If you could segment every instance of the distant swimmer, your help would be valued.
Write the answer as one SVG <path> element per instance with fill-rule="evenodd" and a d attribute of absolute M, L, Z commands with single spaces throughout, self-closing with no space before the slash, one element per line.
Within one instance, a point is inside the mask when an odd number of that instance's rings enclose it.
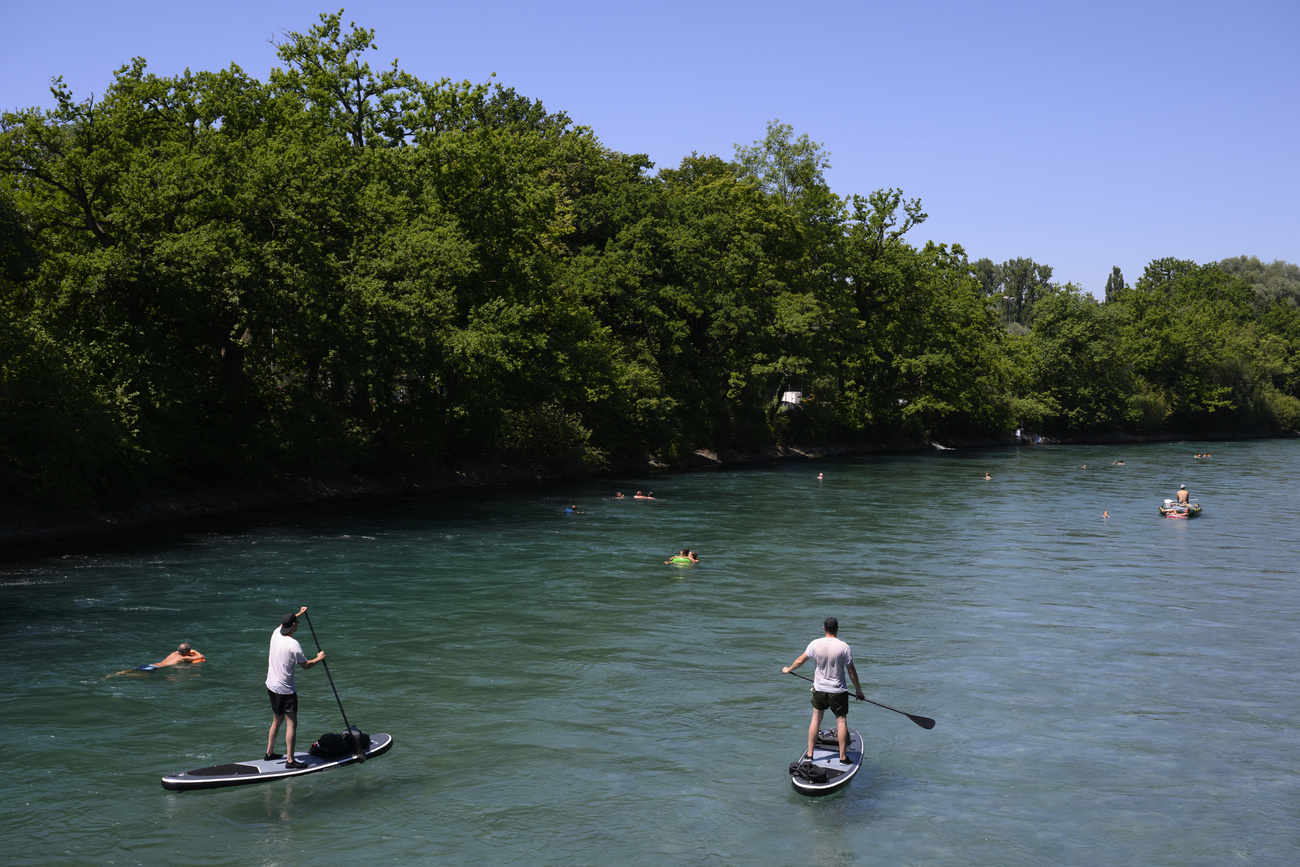
<path fill-rule="evenodd" d="M 991 480 L 991 476 L 987 471 L 984 476 L 984 480 Z"/>
<path fill-rule="evenodd" d="M 1207 453 L 1205 454 L 1198 454 L 1193 457 L 1200 458 L 1207 458 L 1211 457 L 1211 455 Z"/>
<path fill-rule="evenodd" d="M 621 499 L 625 498 L 625 495 L 621 492 L 616 492 L 615 497 L 615 499 Z"/>
<path fill-rule="evenodd" d="M 688 549 L 681 549 L 680 554 L 672 555 L 668 560 L 664 561 L 666 565 L 686 565 L 699 561 L 692 558 L 691 553 Z"/>
<path fill-rule="evenodd" d="M 687 555 L 693 563 L 699 563 L 699 557 L 697 553 L 693 550 L 687 550 Z"/>
<path fill-rule="evenodd" d="M 645 494 L 644 495 L 641 491 L 637 491 L 634 498 L 641 499 L 655 499 L 652 492 Z"/>
<path fill-rule="evenodd" d="M 564 512 L 566 514 L 571 514 L 575 515 L 580 513 L 575 505 L 572 505 L 565 507 Z"/>
<path fill-rule="evenodd" d="M 818 481 L 823 481 L 823 473 L 819 472 L 818 477 L 817 476 Z"/>
<path fill-rule="evenodd" d="M 1104 511 L 1103 513 L 1103 517 L 1104 519 L 1108 519 L 1109 515 L 1108 516 L 1108 511 Z"/>
<path fill-rule="evenodd" d="M 1117 460 L 1112 462 L 1112 465 L 1120 465 L 1121 467 L 1125 463 L 1121 460 Z"/>
<path fill-rule="evenodd" d="M 183 663 L 195 663 L 204 661 L 205 657 L 198 651 L 194 649 L 187 643 L 181 643 L 176 651 L 172 652 L 160 662 L 142 665 L 132 669 L 127 669 L 110 674 L 105 678 L 120 675 L 129 675 L 136 676 L 148 673 L 161 668 L 168 667 Z"/>

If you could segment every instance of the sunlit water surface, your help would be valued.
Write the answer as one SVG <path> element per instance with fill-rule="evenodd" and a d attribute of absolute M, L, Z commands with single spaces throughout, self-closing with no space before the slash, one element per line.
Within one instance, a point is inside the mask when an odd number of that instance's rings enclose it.
<path fill-rule="evenodd" d="M 7 748 L 0 753 L 4 864 L 582 864 L 1199 865 L 1300 863 L 1300 684 L 1296 656 L 1300 524 L 1290 504 L 1300 475 L 1300 443 L 1268 441 L 978 451 L 886 456 L 474 493 L 270 520 L 256 525 L 5 567 L 0 573 L 0 702 Z M 351 723 L 395 735 L 395 749 L 370 763 L 284 782 L 207 792 L 167 793 L 158 783 L 165 773 L 260 755 L 270 715 L 263 685 L 268 637 L 282 613 L 305 603 Z M 869 745 L 863 772 L 843 794 L 813 800 L 794 794 L 785 768 L 800 752 L 809 713 L 807 683 L 781 674 L 831 614 L 837 615 L 871 699 L 939 721 L 931 732 L 888 710 L 855 704 L 849 717 Z M 299 673 L 301 741 L 343 727 L 324 669 Z M 159 659 L 185 639 L 209 656 L 201 666 L 105 679 L 107 673 Z M 1160 519 L 1156 505 L 1185 482 L 1206 510 L 1194 521 Z M 702 553 L 699 566 L 665 567 L 662 560 L 685 545 Z M 655 501 L 611 498 L 653 488 Z"/>

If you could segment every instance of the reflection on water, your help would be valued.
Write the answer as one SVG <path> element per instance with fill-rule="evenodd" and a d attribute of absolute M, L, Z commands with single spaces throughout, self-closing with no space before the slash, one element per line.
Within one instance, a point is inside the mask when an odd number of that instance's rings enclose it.
<path fill-rule="evenodd" d="M 1294 864 L 1300 856 L 1296 725 L 1300 688 L 1292 647 L 1300 534 L 1294 519 L 1259 504 L 1285 500 L 1299 467 L 1294 442 L 1215 443 L 1207 460 L 1203 443 L 958 452 L 774 465 L 677 476 L 481 492 L 330 513 L 13 567 L 0 575 L 0 708 L 10 737 L 1 787 L 13 863 L 335 863 L 405 859 L 421 862 L 871 864 Z M 161 790 L 162 774 L 261 754 L 269 718 L 264 686 L 267 638 L 283 612 L 307 604 L 351 723 L 397 738 L 387 757 L 283 783 L 186 794 Z M 807 685 L 780 674 L 830 613 L 838 616 L 871 699 L 939 721 L 930 732 L 889 711 L 855 704 L 850 717 L 868 745 L 863 770 L 844 794 L 816 800 L 794 795 L 785 769 L 807 734 Z M 327 680 L 322 669 L 300 672 L 299 742 L 343 727 Z M 159 658 L 183 640 L 203 649 L 206 663 L 104 680 L 105 675 Z M 1160 519 L 1156 506 L 1185 482 L 1206 510 L 1195 522 Z M 695 566 L 664 566 L 667 555 L 686 546 L 702 556 Z M 654 488 L 656 500 L 614 499 L 613 493 Z"/>

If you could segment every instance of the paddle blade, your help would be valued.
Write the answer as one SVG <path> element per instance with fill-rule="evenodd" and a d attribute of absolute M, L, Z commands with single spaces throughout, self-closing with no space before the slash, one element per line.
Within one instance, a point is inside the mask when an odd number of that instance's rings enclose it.
<path fill-rule="evenodd" d="M 916 715 L 907 714 L 907 716 L 916 724 L 924 729 L 929 730 L 933 729 L 937 722 L 933 719 Z"/>

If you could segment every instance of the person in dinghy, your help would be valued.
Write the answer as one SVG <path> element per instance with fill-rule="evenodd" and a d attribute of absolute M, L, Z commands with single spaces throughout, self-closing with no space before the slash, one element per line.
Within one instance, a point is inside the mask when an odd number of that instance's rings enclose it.
<path fill-rule="evenodd" d="M 848 696 L 845 680 L 845 673 L 852 679 L 857 700 L 865 700 L 853 662 L 850 645 L 837 638 L 838 622 L 836 617 L 827 617 L 823 624 L 824 636 L 811 642 L 802 654 L 789 666 L 782 668 L 783 673 L 789 674 L 811 659 L 816 663 L 812 700 L 813 709 L 805 758 L 811 758 L 824 711 L 829 708 L 835 716 L 841 765 L 850 763 L 846 753 L 849 741 L 847 720 Z"/>
<path fill-rule="evenodd" d="M 293 636 L 298 626 L 298 618 L 308 610 L 304 605 L 296 614 L 286 613 L 282 618 L 280 626 L 274 630 L 270 639 L 268 670 L 266 684 L 273 714 L 273 721 L 269 731 L 265 761 L 272 761 L 283 757 L 273 751 L 279 730 L 287 719 L 285 768 L 305 768 L 306 764 L 297 761 L 294 752 L 298 703 L 293 670 L 296 665 L 308 670 L 326 658 L 323 649 L 312 659 L 306 658 L 300 644 Z"/>

